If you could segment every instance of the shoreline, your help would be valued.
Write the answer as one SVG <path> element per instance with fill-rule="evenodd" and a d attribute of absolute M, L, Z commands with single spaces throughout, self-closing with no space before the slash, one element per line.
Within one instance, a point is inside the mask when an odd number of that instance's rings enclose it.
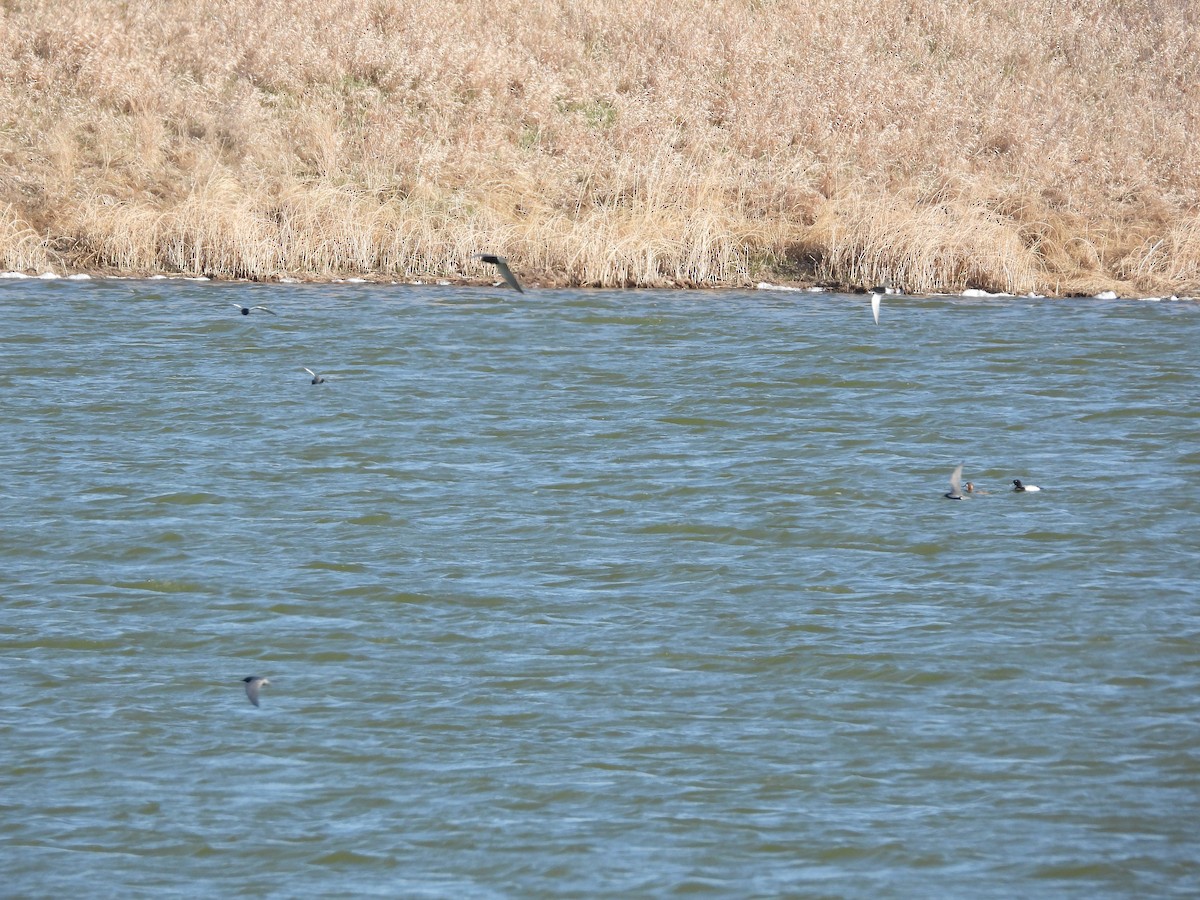
<path fill-rule="evenodd" d="M 47 270 L 39 272 L 0 271 L 0 283 L 30 281 L 52 283 L 63 281 L 77 283 L 112 281 L 150 282 L 159 281 L 183 281 L 214 284 L 317 285 L 352 284 L 404 287 L 494 288 L 509 290 L 494 280 L 463 277 L 400 280 L 380 275 L 295 277 L 286 275 L 263 278 L 241 278 L 173 273 L 128 274 L 105 271 L 73 271 L 66 274 Z M 535 279 L 522 282 L 534 290 L 583 290 L 617 292 L 651 290 L 703 293 L 754 291 L 815 295 L 832 294 L 850 296 L 870 294 L 869 289 L 844 285 L 819 285 L 814 283 L 760 281 L 754 284 L 728 285 L 672 285 L 604 287 L 541 283 Z M 967 288 L 961 291 L 941 291 L 909 293 L 893 289 L 888 292 L 897 297 L 945 297 L 1055 301 L 1071 299 L 1091 299 L 1105 301 L 1161 302 L 1168 301 L 1199 302 L 1200 295 L 1169 295 L 1123 294 L 1110 290 L 1089 294 L 1057 294 L 994 292 L 978 288 Z"/>

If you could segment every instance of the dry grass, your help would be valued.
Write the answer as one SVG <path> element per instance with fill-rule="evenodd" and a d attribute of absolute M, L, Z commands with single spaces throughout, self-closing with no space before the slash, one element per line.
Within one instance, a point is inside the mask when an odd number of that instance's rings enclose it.
<path fill-rule="evenodd" d="M 0 208 L 0 271 L 13 271 L 42 270 L 50 264 L 46 252 L 45 241 L 16 215 L 11 206 Z"/>
<path fill-rule="evenodd" d="M 0 267 L 203 273 L 223 277 L 491 277 L 471 256 L 482 248 L 507 254 L 528 281 L 580 285 L 729 285 L 776 277 L 852 286 L 886 280 L 913 292 L 951 289 L 1200 293 L 1200 55 L 1200 12 L 1191 0 L 707 0 L 521 0 L 437 0 L 0 0 Z"/>

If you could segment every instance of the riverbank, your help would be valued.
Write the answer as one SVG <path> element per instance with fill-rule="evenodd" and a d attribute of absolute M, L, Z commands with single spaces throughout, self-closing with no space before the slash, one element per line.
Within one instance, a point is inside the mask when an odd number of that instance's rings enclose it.
<path fill-rule="evenodd" d="M 490 4 L 388 0 L 354 3 L 133 0 L 118 9 L 96 0 L 22 2 L 0 10 L 0 270 L 183 275 L 266 280 L 353 277 L 490 280 L 492 273 L 472 256 L 483 249 L 506 255 L 526 280 L 548 286 L 745 286 L 761 281 L 852 288 L 886 281 L 910 293 L 964 291 L 1137 296 L 1200 294 L 1200 148 L 1200 63 L 1190 51 L 1200 26 L 1188 3 L 1128 4 L 967 2 L 787 5 L 738 0 L 629 6 L 605 0 Z"/>

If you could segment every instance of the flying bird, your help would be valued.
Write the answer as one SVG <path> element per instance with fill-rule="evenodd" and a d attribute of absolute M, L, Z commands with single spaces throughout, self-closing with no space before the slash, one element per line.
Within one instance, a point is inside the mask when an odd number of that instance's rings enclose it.
<path fill-rule="evenodd" d="M 875 324 L 879 325 L 879 317 L 881 298 L 886 289 L 882 287 L 871 288 L 871 306 Z"/>
<path fill-rule="evenodd" d="M 505 283 L 510 287 L 520 293 L 524 292 L 520 284 L 508 265 L 506 258 L 492 254 L 478 254 L 476 258 L 486 263 L 496 266 Z"/>
<path fill-rule="evenodd" d="M 259 305 L 252 307 L 247 307 L 237 302 L 231 301 L 236 307 L 238 307 L 242 315 L 249 315 L 254 310 L 260 310 L 273 315 L 277 315 L 275 312 L 264 306 Z"/>
<path fill-rule="evenodd" d="M 259 696 L 261 688 L 270 684 L 269 680 L 265 677 L 259 676 L 249 676 L 243 679 L 247 696 L 249 700 L 255 707 L 259 707 Z"/>
<path fill-rule="evenodd" d="M 1040 487 L 1033 485 L 1025 485 L 1018 479 L 1014 479 L 1012 483 L 1014 484 L 1013 491 L 1016 492 L 1037 492 L 1041 490 Z"/>
<path fill-rule="evenodd" d="M 315 385 L 325 383 L 326 379 L 324 375 L 319 375 L 312 370 L 306 367 L 301 368 L 311 376 L 311 384 Z"/>
<path fill-rule="evenodd" d="M 961 489 L 961 479 L 963 467 L 963 463 L 960 463 L 953 472 L 950 477 L 950 481 L 951 491 L 944 494 L 945 498 L 953 500 L 964 500 Z"/>

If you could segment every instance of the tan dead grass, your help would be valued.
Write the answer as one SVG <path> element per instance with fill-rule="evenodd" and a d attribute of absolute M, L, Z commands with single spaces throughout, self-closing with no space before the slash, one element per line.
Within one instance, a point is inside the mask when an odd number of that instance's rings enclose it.
<path fill-rule="evenodd" d="M 0 207 L 0 271 L 18 271 L 43 270 L 48 264 L 45 240 L 19 218 L 15 213 L 11 206 Z"/>
<path fill-rule="evenodd" d="M 471 255 L 482 249 L 506 253 L 528 281 L 581 285 L 736 285 L 774 277 L 855 286 L 886 280 L 909 291 L 959 290 L 1200 292 L 1200 143 L 1199 11 L 1190 0 L 729 0 L 522 0 L 127 0 L 0 0 L 0 266 L 27 271 L 49 266 L 142 273 L 175 271 L 223 277 L 492 277 Z"/>

